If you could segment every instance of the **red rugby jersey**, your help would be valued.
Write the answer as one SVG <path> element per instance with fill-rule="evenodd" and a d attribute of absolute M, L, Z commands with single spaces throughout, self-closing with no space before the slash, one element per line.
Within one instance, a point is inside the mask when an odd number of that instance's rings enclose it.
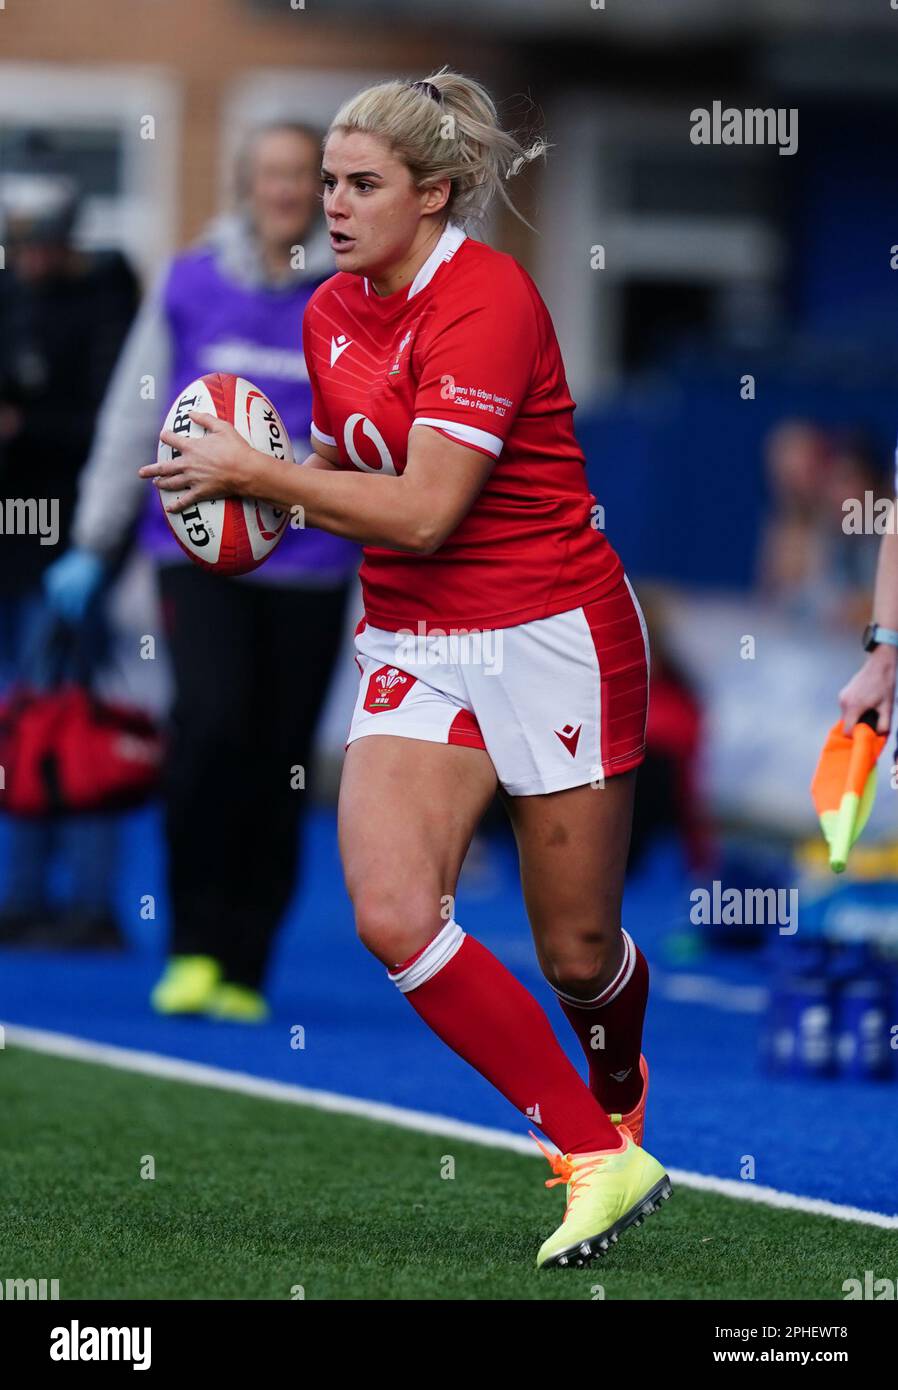
<path fill-rule="evenodd" d="M 302 335 L 313 398 L 312 437 L 337 448 L 342 468 L 401 475 L 413 423 L 422 423 L 496 460 L 484 488 L 462 522 L 433 555 L 418 555 L 367 545 L 360 571 L 367 622 L 388 630 L 503 627 L 547 617 L 599 598 L 619 581 L 624 566 L 593 520 L 595 500 L 586 483 L 584 458 L 572 428 L 574 407 L 550 315 L 530 277 L 513 258 L 467 236 L 457 223 L 450 223 L 410 287 L 379 297 L 366 277 L 339 272 L 321 285 L 306 304 Z"/>

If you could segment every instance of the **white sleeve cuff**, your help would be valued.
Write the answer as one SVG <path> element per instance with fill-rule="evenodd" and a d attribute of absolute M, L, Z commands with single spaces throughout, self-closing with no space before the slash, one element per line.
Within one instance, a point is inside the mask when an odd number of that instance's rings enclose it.
<path fill-rule="evenodd" d="M 462 444 L 467 444 L 484 450 L 498 458 L 502 450 L 504 442 L 502 438 L 464 423 L 432 417 L 417 417 L 412 421 L 413 425 L 420 424 L 436 428 L 447 434 Z"/>
<path fill-rule="evenodd" d="M 320 430 L 316 426 L 313 420 L 310 429 L 311 436 L 320 442 L 331 446 L 336 447 L 336 439 Z"/>

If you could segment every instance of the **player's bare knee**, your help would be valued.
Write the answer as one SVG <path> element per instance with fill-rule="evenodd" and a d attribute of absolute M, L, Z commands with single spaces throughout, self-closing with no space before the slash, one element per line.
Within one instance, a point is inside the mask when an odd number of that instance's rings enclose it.
<path fill-rule="evenodd" d="M 423 896 L 419 899 L 389 891 L 381 892 L 368 890 L 361 893 L 355 903 L 355 918 L 357 935 L 364 946 L 378 959 L 389 967 L 400 964 L 428 943 L 444 925 L 440 917 L 438 897 Z"/>
<path fill-rule="evenodd" d="M 619 933 L 604 932 L 599 935 L 591 932 L 588 937 L 578 941 L 566 941 L 555 946 L 543 946 L 540 959 L 544 976 L 553 987 L 565 993 L 584 998 L 594 997 L 617 967 L 619 948 Z"/>

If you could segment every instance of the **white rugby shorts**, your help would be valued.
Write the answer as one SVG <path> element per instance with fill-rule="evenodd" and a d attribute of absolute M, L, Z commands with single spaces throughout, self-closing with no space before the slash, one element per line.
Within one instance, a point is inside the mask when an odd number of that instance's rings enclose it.
<path fill-rule="evenodd" d="M 452 629 L 421 635 L 372 627 L 362 618 L 354 639 L 361 679 L 346 746 L 363 737 L 382 734 L 485 749 L 493 762 L 499 781 L 509 795 L 542 794 L 602 780 L 637 766 L 644 759 L 650 661 L 649 642 L 643 613 L 627 576 L 603 598 L 556 615 L 510 627 L 485 630 Z"/>

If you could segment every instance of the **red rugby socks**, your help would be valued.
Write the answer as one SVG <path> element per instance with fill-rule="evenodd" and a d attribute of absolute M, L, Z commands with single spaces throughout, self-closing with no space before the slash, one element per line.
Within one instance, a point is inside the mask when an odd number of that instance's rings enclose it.
<path fill-rule="evenodd" d="M 649 974 L 646 959 L 626 931 L 622 931 L 622 958 L 613 978 L 593 1000 L 582 1001 L 555 989 L 560 1005 L 578 1036 L 589 1064 L 589 1088 L 607 1113 L 631 1111 L 640 1101 L 643 1087 L 639 1065 L 644 1018 L 648 994 Z"/>
<path fill-rule="evenodd" d="M 547 1016 L 536 1000 L 490 951 L 451 920 L 425 948 L 390 971 L 390 977 L 419 1015 L 446 1044 L 467 1061 L 550 1138 L 564 1154 L 621 1148 L 622 1138 L 566 1056 L 556 1038 Z"/>

